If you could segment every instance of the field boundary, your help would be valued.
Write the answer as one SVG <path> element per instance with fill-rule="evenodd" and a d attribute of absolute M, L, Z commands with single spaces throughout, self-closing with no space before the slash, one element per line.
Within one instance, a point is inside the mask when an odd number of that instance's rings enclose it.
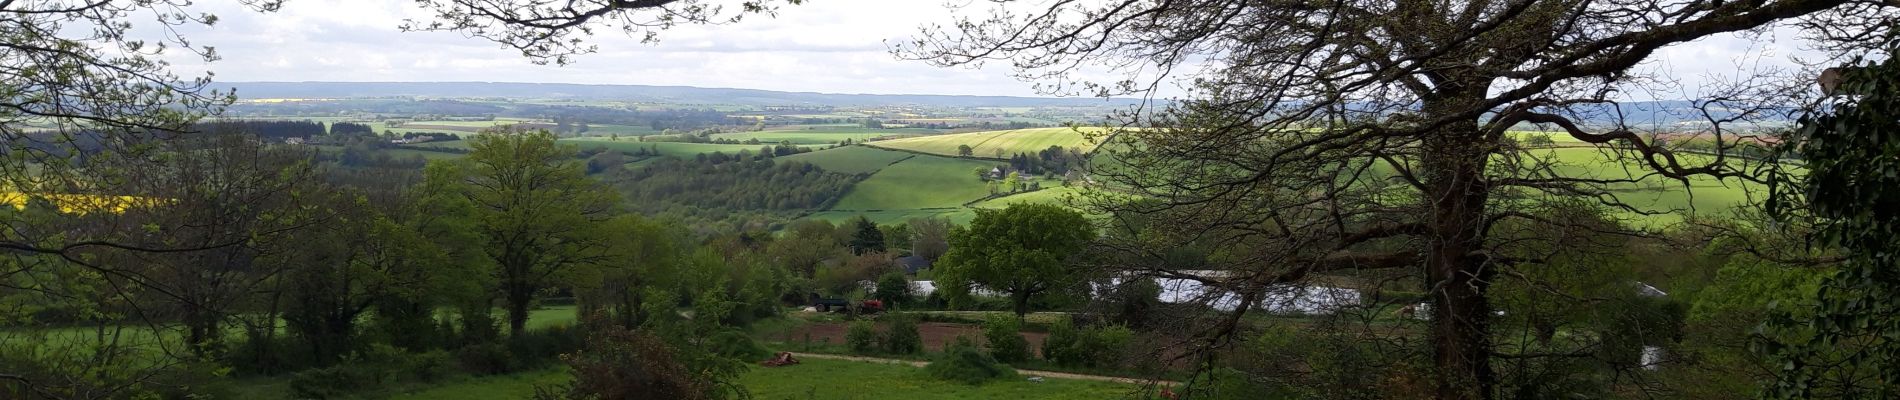
<path fill-rule="evenodd" d="M 1172 381 L 1082 374 L 1048 371 L 1018 369 L 1016 372 L 1021 375 L 1060 379 L 1101 381 L 1127 384 L 1179 386 L 1179 382 Z M 816 353 L 790 352 L 795 357 L 889 364 L 894 365 L 908 365 L 913 367 L 922 368 L 928 366 L 931 362 L 884 358 L 840 355 Z"/>
<path fill-rule="evenodd" d="M 1008 162 L 1008 159 L 993 158 L 989 157 L 965 156 L 953 156 L 927 152 L 914 150 L 884 147 L 875 145 L 870 142 L 862 142 L 855 145 L 873 148 L 881 150 L 909 153 L 915 155 L 927 156 L 954 159 L 963 159 L 1000 162 Z"/>

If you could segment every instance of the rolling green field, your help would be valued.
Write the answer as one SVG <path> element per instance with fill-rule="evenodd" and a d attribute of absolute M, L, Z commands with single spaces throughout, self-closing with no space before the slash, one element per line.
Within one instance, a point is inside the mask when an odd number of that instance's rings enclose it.
<path fill-rule="evenodd" d="M 1666 224 L 1680 221 L 1684 215 L 1724 216 L 1737 206 L 1749 203 L 1752 195 L 1756 201 L 1765 195 L 1766 187 L 1737 180 L 1720 181 L 1707 177 L 1696 177 L 1689 180 L 1687 186 L 1682 182 L 1652 175 L 1635 183 L 1622 183 L 1613 186 L 1619 200 L 1646 211 L 1670 213 L 1643 218 L 1652 224 Z M 1556 148 L 1545 150 L 1539 157 L 1552 161 L 1552 170 L 1561 176 L 1577 178 L 1626 179 L 1644 174 L 1641 166 L 1625 166 L 1613 160 L 1612 156 L 1594 148 Z M 1679 156 L 1686 165 L 1693 166 L 1700 162 L 1707 162 L 1706 157 L 1691 155 Z"/>
<path fill-rule="evenodd" d="M 886 167 L 853 187 L 831 210 L 861 211 L 959 207 L 966 202 L 982 198 L 989 194 L 987 186 L 974 175 L 974 169 L 992 167 L 995 162 L 941 157 L 919 156 Z"/>
<path fill-rule="evenodd" d="M 1001 149 L 1007 157 L 1016 153 L 1031 153 L 1046 149 L 1051 146 L 1061 146 L 1067 148 L 1079 148 L 1090 152 L 1098 145 L 1087 138 L 1086 133 L 1102 132 L 1101 128 L 1068 128 L 1064 127 L 980 132 L 929 136 L 871 142 L 869 146 L 927 153 L 954 157 L 958 155 L 959 146 L 968 145 L 973 147 L 973 157 L 994 158 L 996 150 Z"/>
<path fill-rule="evenodd" d="M 848 146 L 781 157 L 780 161 L 798 161 L 810 163 L 828 171 L 849 174 L 860 174 L 877 172 L 897 161 L 916 156 L 909 153 L 877 149 L 863 146 Z"/>
<path fill-rule="evenodd" d="M 986 200 L 970 205 L 975 208 L 998 209 L 1005 208 L 1010 205 L 1019 203 L 1040 204 L 1068 205 L 1073 198 L 1078 201 L 1082 191 L 1080 187 L 1063 187 L 1054 181 L 1044 182 L 1044 188 L 1040 190 L 1015 194 Z"/>

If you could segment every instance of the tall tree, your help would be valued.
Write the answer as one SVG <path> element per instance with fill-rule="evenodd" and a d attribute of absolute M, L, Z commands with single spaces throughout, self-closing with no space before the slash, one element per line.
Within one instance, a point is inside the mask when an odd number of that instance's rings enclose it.
<path fill-rule="evenodd" d="M 1900 61 L 1891 57 L 1900 53 L 1900 29 L 1889 40 L 1885 61 L 1850 66 L 1837 82 L 1824 82 L 1836 96 L 1814 113 L 1801 119 L 1799 128 L 1779 150 L 1786 156 L 1805 160 L 1805 175 L 1779 174 L 1777 182 L 1791 185 L 1797 190 L 1782 193 L 1771 209 L 1785 220 L 1816 220 L 1821 228 L 1810 236 L 1814 243 L 1839 247 L 1847 258 L 1823 283 L 1818 306 L 1804 315 L 1784 315 L 1768 324 L 1762 348 L 1779 362 L 1778 380 L 1768 389 L 1770 398 L 1871 398 L 1900 396 L 1900 333 L 1900 271 Z"/>
<path fill-rule="evenodd" d="M 852 230 L 848 244 L 854 255 L 861 255 L 874 252 L 884 252 L 886 248 L 884 234 L 875 223 L 860 215 L 850 225 Z"/>
<path fill-rule="evenodd" d="M 485 236 L 487 253 L 496 265 L 494 275 L 507 311 L 510 334 L 520 335 L 524 330 L 530 306 L 536 292 L 549 286 L 555 274 L 569 267 L 590 262 L 602 256 L 604 238 L 594 235 L 596 226 L 607 218 L 617 200 L 612 192 L 586 176 L 571 147 L 558 144 L 553 134 L 545 131 L 530 131 L 510 126 L 486 132 L 471 139 L 462 192 L 473 206 L 476 222 Z"/>
<path fill-rule="evenodd" d="M 941 257 L 949 248 L 949 239 L 952 227 L 950 221 L 944 218 L 913 218 L 908 223 L 911 236 L 910 242 L 912 255 L 934 261 Z"/>
<path fill-rule="evenodd" d="M 1096 235 L 1094 226 L 1078 212 L 1053 205 L 1018 203 L 1001 210 L 979 209 L 969 228 L 958 232 L 951 239 L 951 248 L 934 268 L 943 288 L 953 295 L 962 296 L 975 286 L 1008 293 L 1015 313 L 1020 317 L 1027 315 L 1031 299 L 1076 283 L 1082 276 L 1072 262 L 1080 256 Z"/>
<path fill-rule="evenodd" d="M 1220 277 L 1182 275 L 1256 299 L 1276 285 L 1357 270 L 1416 271 L 1418 287 L 1430 293 L 1429 343 L 1438 399 L 1491 398 L 1499 395 L 1490 288 L 1499 277 L 1515 277 L 1539 260 L 1505 256 L 1511 243 L 1492 234 L 1509 219 L 1563 225 L 1521 210 L 1544 198 L 1589 197 L 1629 211 L 1659 212 L 1618 201 L 1618 186 L 1686 183 L 1699 178 L 1752 180 L 1753 161 L 1733 156 L 1735 149 L 1760 145 L 1735 134 L 1734 125 L 1761 118 L 1791 92 L 1763 81 L 1706 87 L 1689 109 L 1693 117 L 1712 122 L 1682 133 L 1717 144 L 1694 158 L 1659 142 L 1618 106 L 1623 94 L 1671 89 L 1637 67 L 1670 46 L 1724 33 L 1753 32 L 1801 19 L 1807 34 L 1835 37 L 1863 37 L 1896 18 L 1894 3 L 1829 0 L 1558 1 L 1520 0 L 1454 2 L 1341 0 L 1242 1 L 1238 0 L 1119 0 L 1098 3 L 1058 2 L 1031 13 L 1004 1 L 987 13 L 926 33 L 899 53 L 944 66 L 1007 60 L 1025 76 L 1045 79 L 1047 91 L 1108 95 L 1153 89 L 1176 70 L 1198 65 L 1192 96 L 1155 113 L 1126 115 L 1128 124 L 1151 128 L 1117 132 L 1117 146 L 1105 146 L 1115 165 L 1095 165 L 1092 173 L 1136 194 L 1100 197 L 1106 208 L 1170 214 L 1164 221 L 1179 239 L 1250 245 L 1251 255 Z M 1563 176 L 1556 155 L 1517 146 L 1506 132 L 1526 124 L 1554 130 L 1630 166 L 1636 174 L 1604 176 Z M 1077 81 L 1071 71 L 1099 65 L 1124 66 L 1125 81 Z M 1204 326 L 1203 334 L 1217 339 L 1236 332 L 1227 323 Z M 1162 199 L 1156 203 L 1128 202 L 1129 197 Z"/>

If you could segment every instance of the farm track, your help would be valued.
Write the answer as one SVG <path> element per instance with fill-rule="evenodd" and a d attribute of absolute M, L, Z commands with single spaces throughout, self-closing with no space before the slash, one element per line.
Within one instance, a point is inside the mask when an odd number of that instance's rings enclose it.
<path fill-rule="evenodd" d="M 1152 380 L 1133 378 L 1069 373 L 1060 372 L 1017 369 L 1017 373 L 1023 375 L 1057 379 L 1088 380 L 1120 383 L 1124 384 L 1178 386 L 1179 382 L 1160 380 Z M 792 356 L 820 359 L 826 359 L 901 365 L 907 365 L 919 368 L 928 366 L 930 362 L 896 359 L 811 353 L 802 353 L 794 352 Z"/>

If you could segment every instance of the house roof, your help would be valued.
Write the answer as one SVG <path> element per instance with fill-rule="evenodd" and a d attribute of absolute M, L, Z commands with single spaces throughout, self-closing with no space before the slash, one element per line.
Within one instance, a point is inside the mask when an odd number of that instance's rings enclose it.
<path fill-rule="evenodd" d="M 932 262 L 926 258 L 915 256 L 906 256 L 894 260 L 898 265 L 904 269 L 906 273 L 914 274 L 920 271 L 931 267 Z"/>

